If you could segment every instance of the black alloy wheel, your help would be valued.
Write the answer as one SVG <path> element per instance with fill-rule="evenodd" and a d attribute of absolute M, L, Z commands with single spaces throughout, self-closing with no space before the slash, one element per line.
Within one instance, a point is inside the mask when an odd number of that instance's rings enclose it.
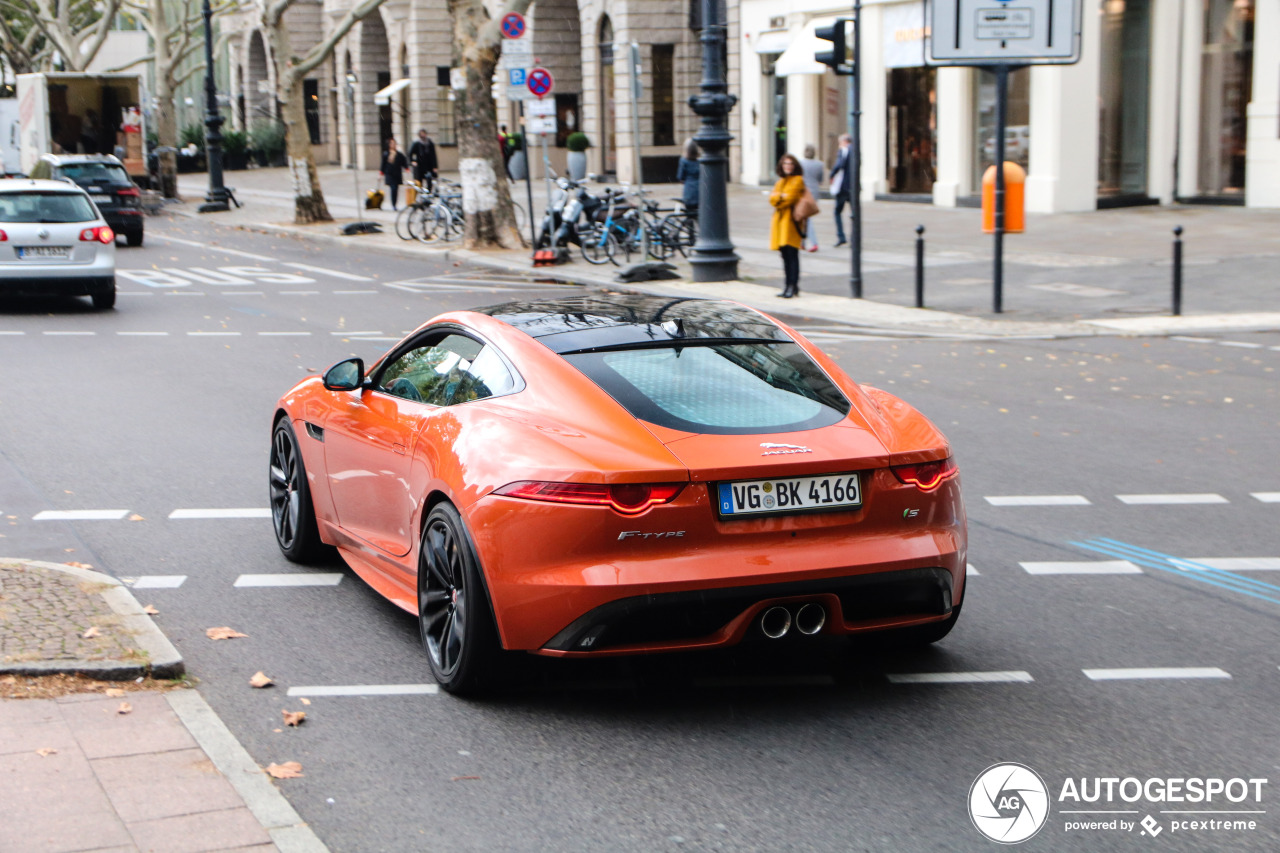
<path fill-rule="evenodd" d="M 488 686 L 485 679 L 493 675 L 493 666 L 499 650 L 491 612 L 472 546 L 459 515 L 451 504 L 441 503 L 432 510 L 423 529 L 418 561 L 418 595 L 420 632 L 433 676 L 443 689 L 457 695 L 476 694 Z"/>
<path fill-rule="evenodd" d="M 304 563 L 315 558 L 321 544 L 312 502 L 310 498 L 304 464 L 295 434 L 287 418 L 282 418 L 273 430 L 269 475 L 269 494 L 274 532 L 281 551 L 289 561 Z"/>

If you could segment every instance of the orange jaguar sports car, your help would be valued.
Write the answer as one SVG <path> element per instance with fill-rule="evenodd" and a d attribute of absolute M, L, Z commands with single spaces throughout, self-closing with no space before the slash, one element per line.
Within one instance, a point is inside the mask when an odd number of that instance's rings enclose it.
<path fill-rule="evenodd" d="M 444 689 L 461 694 L 482 687 L 504 648 L 566 658 L 727 647 L 749 637 L 804 639 L 819 634 L 889 631 L 916 643 L 945 636 L 959 617 L 966 579 L 966 519 L 952 450 L 940 430 L 908 404 L 883 391 L 857 384 L 817 347 L 780 322 L 738 303 L 601 294 L 446 313 L 421 326 L 369 367 L 353 357 L 301 382 L 281 398 L 273 419 L 269 490 L 276 538 L 286 558 L 304 562 L 326 543 L 377 591 L 418 618 L 432 673 Z"/>

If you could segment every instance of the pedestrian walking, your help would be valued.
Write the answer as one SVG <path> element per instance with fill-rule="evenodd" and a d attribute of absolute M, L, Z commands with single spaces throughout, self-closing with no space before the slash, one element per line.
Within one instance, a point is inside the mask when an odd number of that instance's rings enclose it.
<path fill-rule="evenodd" d="M 824 164 L 816 158 L 816 149 L 814 145 L 809 144 L 804 147 L 804 158 L 800 163 L 805 185 L 814 200 L 818 198 L 824 171 Z M 810 252 L 818 252 L 818 243 L 813 224 L 813 217 L 808 217 L 805 238 Z"/>
<path fill-rule="evenodd" d="M 794 214 L 806 191 L 801 165 L 796 157 L 788 153 L 783 155 L 777 165 L 778 180 L 771 193 L 770 202 L 774 209 L 770 233 L 770 249 L 781 252 L 785 278 L 785 288 L 777 295 L 783 298 L 792 298 L 799 294 L 799 253 L 802 243 L 802 230 L 807 223 L 797 223 Z"/>
<path fill-rule="evenodd" d="M 836 248 L 847 244 L 842 215 L 845 205 L 850 203 L 853 182 L 851 172 L 851 138 L 847 133 L 839 136 L 839 146 L 835 162 L 830 171 L 830 189 L 835 205 L 835 218 L 837 238 Z"/>
<path fill-rule="evenodd" d="M 676 180 L 683 184 L 682 202 L 688 214 L 698 211 L 700 192 L 700 168 L 698 164 L 698 150 L 693 138 L 688 138 L 684 146 L 684 151 L 678 162 Z"/>
<path fill-rule="evenodd" d="M 398 151 L 395 138 L 389 138 L 387 142 L 387 149 L 384 153 L 380 173 L 382 179 L 388 187 L 394 211 L 397 208 L 399 186 L 403 183 L 403 170 L 408 167 L 408 163 L 403 152 Z"/>
<path fill-rule="evenodd" d="M 411 146 L 409 153 L 409 158 L 415 182 L 424 186 L 430 192 L 438 176 L 438 162 L 435 144 L 429 137 L 426 129 L 419 129 L 418 137 Z"/>

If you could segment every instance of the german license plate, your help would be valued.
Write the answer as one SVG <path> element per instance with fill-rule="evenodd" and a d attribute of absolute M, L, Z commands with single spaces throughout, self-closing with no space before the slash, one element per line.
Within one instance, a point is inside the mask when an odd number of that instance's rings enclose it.
<path fill-rule="evenodd" d="M 861 505 L 860 480 L 856 472 L 806 477 L 728 482 L 717 484 L 718 512 L 721 517 L 756 514 L 855 508 Z"/>
<path fill-rule="evenodd" d="M 109 204 L 113 202 L 113 196 L 106 194 L 95 194 L 90 197 L 96 203 L 105 203 Z"/>
<path fill-rule="evenodd" d="M 64 259 L 69 258 L 70 251 L 70 247 L 62 246 L 32 246 L 30 247 L 18 247 L 17 250 L 19 259 L 36 258 L 59 258 Z"/>

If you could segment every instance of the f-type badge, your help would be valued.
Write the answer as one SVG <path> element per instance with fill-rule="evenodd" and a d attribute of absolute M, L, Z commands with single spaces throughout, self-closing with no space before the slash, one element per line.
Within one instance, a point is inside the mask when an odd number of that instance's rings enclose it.
<path fill-rule="evenodd" d="M 808 447 L 790 444 L 767 442 L 763 442 L 759 445 L 766 450 L 762 454 L 762 456 L 805 453 L 812 453 L 813 451 Z"/>

